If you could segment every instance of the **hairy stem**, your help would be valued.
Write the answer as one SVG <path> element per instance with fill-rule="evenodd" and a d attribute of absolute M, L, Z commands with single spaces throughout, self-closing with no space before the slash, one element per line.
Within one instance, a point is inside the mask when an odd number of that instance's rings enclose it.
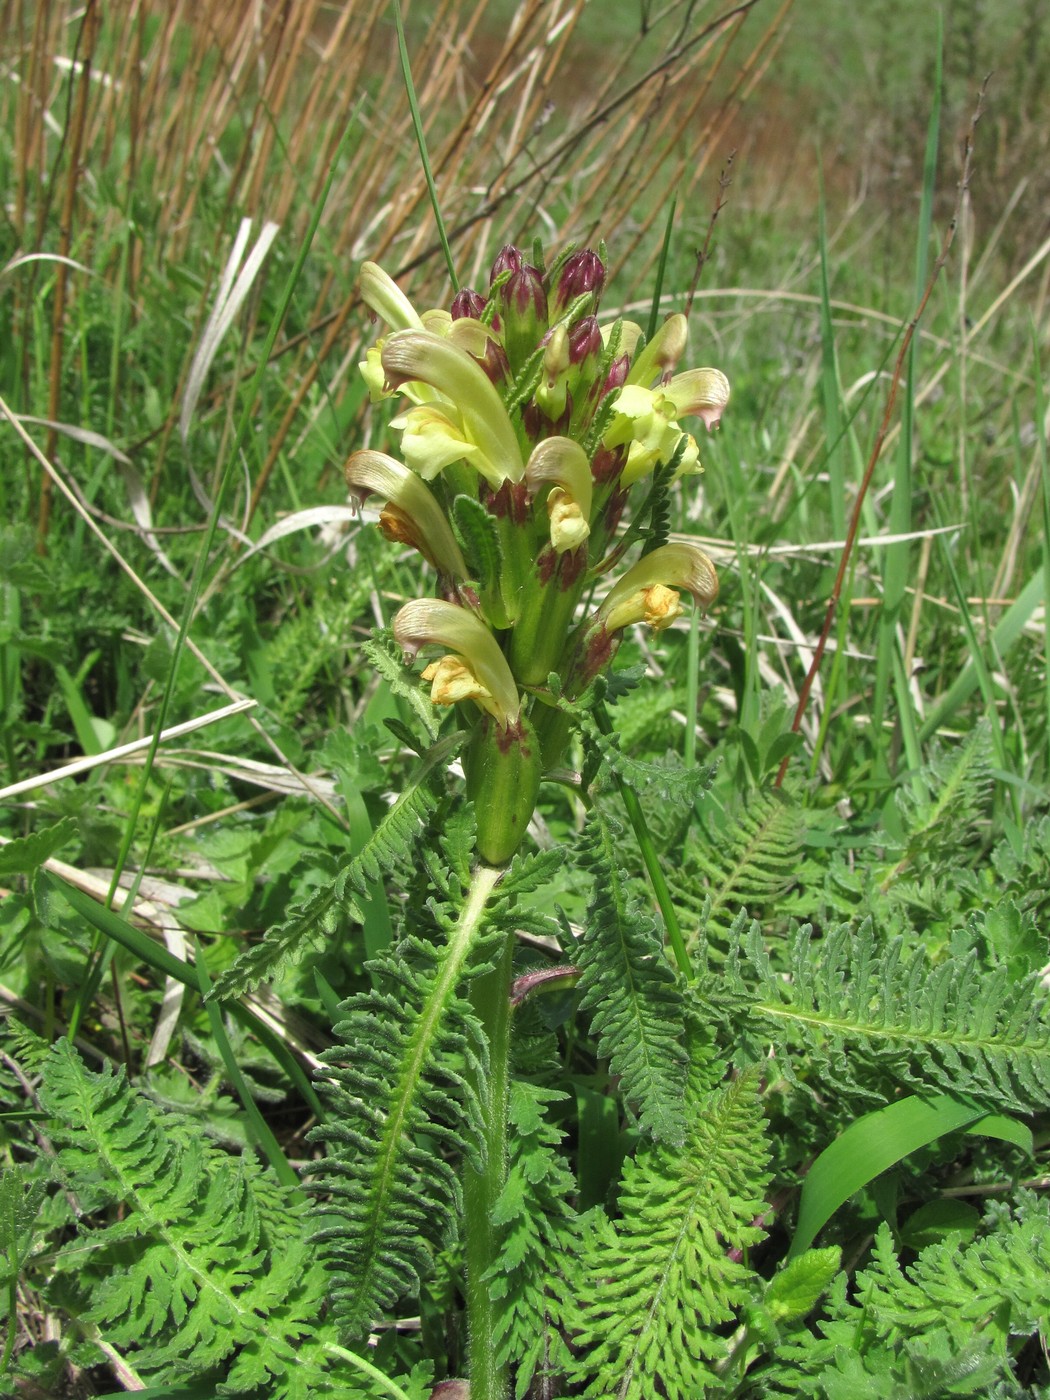
<path fill-rule="evenodd" d="M 496 1257 L 497 1232 L 492 1219 L 494 1206 L 505 1185 L 507 1165 L 507 1125 L 513 935 L 507 934 L 496 968 L 473 981 L 470 997 L 485 1031 L 489 1047 L 489 1071 L 486 1081 L 478 1085 L 485 1121 L 485 1169 L 479 1173 L 467 1162 L 464 1171 L 466 1291 L 469 1343 L 471 1400 L 506 1400 L 508 1385 L 507 1369 L 497 1363 L 494 1335 L 496 1311 L 486 1276 Z"/>

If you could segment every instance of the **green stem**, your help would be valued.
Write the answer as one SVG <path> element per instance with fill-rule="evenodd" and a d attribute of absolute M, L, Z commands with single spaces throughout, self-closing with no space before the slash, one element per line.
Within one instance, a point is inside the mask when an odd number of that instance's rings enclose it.
<path fill-rule="evenodd" d="M 670 892 L 661 868 L 658 854 L 637 795 L 617 773 L 612 774 L 634 832 L 668 935 L 679 969 L 691 981 L 694 975 Z M 598 727 L 604 735 L 612 735 L 612 726 L 603 705 L 596 704 L 593 712 Z"/>
<path fill-rule="evenodd" d="M 11 1358 L 18 1325 L 17 1308 L 17 1283 L 13 1279 L 8 1286 L 7 1311 L 7 1325 L 5 1342 L 2 1356 L 0 1356 L 0 1377 L 5 1374 Z"/>
<path fill-rule="evenodd" d="M 367 1375 L 381 1391 L 397 1400 L 410 1400 L 404 1390 L 366 1359 L 336 1344 L 329 1343 L 324 1345 L 324 1350 L 333 1356 L 345 1362 Z"/>
<path fill-rule="evenodd" d="M 510 1005 L 513 935 L 508 934 L 495 968 L 472 982 L 471 1001 L 484 1029 L 489 1047 L 488 1075 L 476 1079 L 484 1120 L 484 1170 L 478 1173 L 468 1161 L 464 1168 L 466 1291 L 469 1344 L 471 1400 L 505 1400 L 509 1393 L 507 1369 L 497 1362 L 495 1335 L 497 1311 L 486 1276 L 496 1258 L 498 1235 L 492 1212 L 505 1184 L 507 1167 L 507 1120 L 509 1085 Z"/>

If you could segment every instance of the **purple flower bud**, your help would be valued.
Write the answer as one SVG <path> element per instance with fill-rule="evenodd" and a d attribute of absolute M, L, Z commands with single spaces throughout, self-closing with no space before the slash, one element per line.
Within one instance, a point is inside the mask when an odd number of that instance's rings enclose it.
<path fill-rule="evenodd" d="M 502 299 L 507 310 L 521 316 L 532 314 L 543 322 L 543 330 L 536 338 L 537 343 L 547 328 L 547 297 L 543 285 L 540 271 L 530 264 L 523 264 L 512 275 L 502 290 Z"/>
<path fill-rule="evenodd" d="M 621 387 L 625 383 L 630 366 L 630 356 L 624 353 L 612 362 L 602 390 L 603 395 Z"/>
<path fill-rule="evenodd" d="M 508 244 L 501 249 L 494 262 L 490 274 L 490 286 L 503 274 L 507 272 L 518 272 L 524 264 L 524 257 L 520 250 L 513 245 Z"/>
<path fill-rule="evenodd" d="M 588 249 L 582 249 L 571 256 L 562 267 L 553 297 L 552 320 L 562 315 L 575 299 L 584 294 L 591 294 L 593 298 L 591 310 L 596 309 L 605 281 L 605 268 L 597 254 Z"/>
<path fill-rule="evenodd" d="M 498 293 L 503 343 L 508 355 L 512 371 L 516 375 L 538 347 L 548 328 L 547 311 L 547 298 L 539 269 L 523 263 L 510 277 Z"/>
<path fill-rule="evenodd" d="M 486 343 L 484 357 L 479 360 L 482 368 L 495 386 L 501 386 L 509 381 L 511 374 L 511 367 L 506 352 L 501 344 L 490 336 Z"/>
<path fill-rule="evenodd" d="M 597 319 L 593 316 L 586 316 L 577 322 L 569 332 L 569 349 L 570 363 L 574 366 L 582 365 L 589 357 L 598 356 L 602 347 L 602 337 Z"/>
<path fill-rule="evenodd" d="M 591 464 L 593 482 L 597 485 L 603 485 L 616 480 L 623 468 L 626 457 L 626 449 L 622 447 L 608 448 L 600 444 L 593 456 Z"/>
<path fill-rule="evenodd" d="M 481 319 L 486 305 L 485 299 L 472 289 L 464 288 L 457 293 L 451 305 L 451 315 L 453 320 L 469 318 L 476 319 Z"/>

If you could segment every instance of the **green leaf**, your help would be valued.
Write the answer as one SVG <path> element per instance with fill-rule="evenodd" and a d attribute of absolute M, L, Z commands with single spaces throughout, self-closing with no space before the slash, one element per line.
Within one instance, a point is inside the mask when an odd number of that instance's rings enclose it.
<path fill-rule="evenodd" d="M 981 1214 L 975 1207 L 963 1201 L 948 1199 L 938 1199 L 921 1206 L 910 1215 L 902 1227 L 900 1233 L 901 1243 L 917 1252 L 933 1244 L 972 1239 L 980 1226 Z"/>
<path fill-rule="evenodd" d="M 811 1249 L 786 1263 L 770 1282 L 763 1300 L 774 1321 L 787 1324 L 799 1321 L 809 1314 L 829 1287 L 841 1265 L 841 1251 L 837 1246 L 820 1249 Z"/>
<path fill-rule="evenodd" d="M 0 845 L 0 878 L 7 880 L 14 876 L 31 875 L 65 845 L 77 836 L 77 825 L 71 818 L 65 818 L 55 824 L 25 837 L 12 839 Z"/>
<path fill-rule="evenodd" d="M 1035 1146 L 1032 1131 L 1027 1125 L 1005 1115 L 997 1114 L 990 1114 L 981 1118 L 966 1129 L 967 1134 L 995 1138 L 1015 1145 L 1021 1148 L 1030 1156 L 1034 1156 Z"/>
<path fill-rule="evenodd" d="M 488 907 L 501 873 L 479 866 L 467 890 L 449 890 L 450 904 L 428 904 L 448 938 L 441 942 L 409 936 L 367 966 L 378 984 L 374 990 L 350 996 L 340 1007 L 341 1019 L 333 1029 L 338 1045 L 325 1053 L 325 1090 L 333 1108 L 326 1123 L 313 1130 L 310 1139 L 327 1144 L 327 1156 L 314 1175 L 321 1188 L 334 1194 L 328 1221 L 316 1238 L 323 1243 L 332 1281 L 331 1301 L 347 1336 L 366 1335 L 373 1318 L 414 1287 L 431 1264 L 434 1250 L 452 1233 L 461 1203 L 459 1179 L 449 1156 L 474 1152 L 479 1138 L 479 1103 L 468 1076 L 482 1078 L 487 1048 L 479 1024 L 459 990 L 474 956 L 484 957 Z M 424 1144 L 427 1140 L 443 1145 L 440 1154 Z"/>
<path fill-rule="evenodd" d="M 574 956 L 580 968 L 581 1011 L 590 1012 L 599 1055 L 609 1061 L 610 1072 L 619 1078 L 622 1095 L 636 1109 L 641 1126 L 656 1138 L 679 1144 L 682 1140 L 686 1058 L 683 1046 L 684 1007 L 681 988 L 666 958 L 655 921 L 619 861 L 620 829 L 596 806 L 580 844 L 580 864 L 594 876 L 594 886 L 587 913 L 585 934 Z"/>
<path fill-rule="evenodd" d="M 484 593 L 498 591 L 502 562 L 502 553 L 498 530 L 494 519 L 479 501 L 460 493 L 452 503 L 451 522 L 472 575 Z"/>
<path fill-rule="evenodd" d="M 839 1207 L 878 1175 L 912 1153 L 947 1134 L 967 1127 L 983 1116 L 980 1107 L 946 1094 L 925 1100 L 913 1095 L 863 1116 L 843 1132 L 815 1161 L 803 1184 L 798 1219 L 788 1258 L 793 1260 L 807 1250 L 816 1236 Z"/>
<path fill-rule="evenodd" d="M 622 1218 L 615 1226 L 601 1211 L 595 1212 L 581 1262 L 577 1301 L 579 1320 L 572 1341 L 578 1357 L 572 1375 L 588 1382 L 583 1394 L 596 1400 L 650 1400 L 659 1393 L 669 1400 L 695 1400 L 719 1384 L 717 1368 L 727 1355 L 726 1325 L 747 1302 L 755 1278 L 740 1256 L 761 1240 L 768 1153 L 756 1072 L 747 1072 L 728 1085 L 692 1099 L 688 1130 L 681 1149 L 648 1143 L 625 1166 L 618 1205 Z"/>
<path fill-rule="evenodd" d="M 263 939 L 240 955 L 216 983 L 211 995 L 224 1000 L 245 994 L 265 981 L 272 981 L 296 964 L 324 937 L 337 937 L 348 913 L 363 923 L 387 868 L 400 858 L 410 856 L 419 830 L 436 805 L 435 782 L 465 738 L 459 731 L 431 746 L 413 777 L 361 847 L 318 888 L 310 890 L 290 904 L 285 919 L 268 930 Z M 378 952 L 385 940 L 372 938 L 373 950 Z"/>

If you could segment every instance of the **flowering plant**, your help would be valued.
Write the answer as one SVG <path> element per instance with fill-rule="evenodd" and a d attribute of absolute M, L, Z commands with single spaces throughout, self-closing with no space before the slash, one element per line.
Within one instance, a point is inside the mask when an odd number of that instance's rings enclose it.
<path fill-rule="evenodd" d="M 717 578 L 711 560 L 692 543 L 658 543 L 650 533 L 642 558 L 610 581 L 643 522 L 620 535 L 632 494 L 646 479 L 655 488 L 701 470 L 696 440 L 678 421 L 692 416 L 716 428 L 729 397 L 729 382 L 718 368 L 676 371 L 687 345 L 687 319 L 674 313 L 647 342 L 639 325 L 621 319 L 602 325 L 597 316 L 607 273 L 601 255 L 588 249 L 565 253 L 547 268 L 507 245 L 494 261 L 487 296 L 465 288 L 448 309 L 417 312 L 400 288 L 375 263 L 363 265 L 361 296 L 387 329 L 360 367 L 374 403 L 401 394 L 408 403 L 393 419 L 403 460 L 369 449 L 353 453 L 344 471 L 353 494 L 381 499 L 380 528 L 389 539 L 413 546 L 436 571 L 436 597 L 408 602 L 394 619 L 394 635 L 411 657 L 424 646 L 444 652 L 424 670 L 434 704 L 468 706 L 472 735 L 465 761 L 468 794 L 474 802 L 481 860 L 503 866 L 517 849 L 533 811 L 543 770 L 557 763 L 569 732 L 557 698 L 577 699 L 613 659 L 625 627 L 642 621 L 659 631 L 680 615 L 680 589 L 704 607 L 717 597 Z M 594 589 L 605 595 L 579 617 L 582 600 Z"/>

